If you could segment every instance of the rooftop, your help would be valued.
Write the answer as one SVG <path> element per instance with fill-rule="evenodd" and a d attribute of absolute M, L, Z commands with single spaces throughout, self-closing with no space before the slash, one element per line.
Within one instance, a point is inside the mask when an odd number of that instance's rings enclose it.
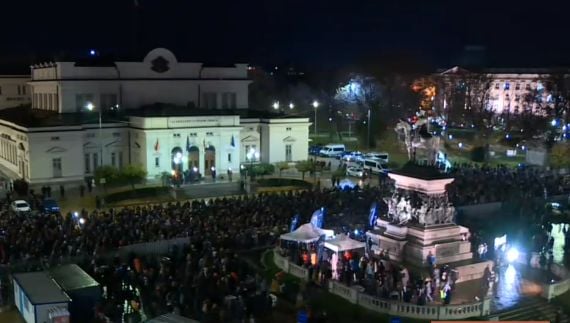
<path fill-rule="evenodd" d="M 49 272 L 51 276 L 63 290 L 68 291 L 78 290 L 80 289 L 99 286 L 99 283 L 95 280 L 81 268 L 75 264 L 71 264 L 67 265 L 64 265 L 50 269 Z"/>
<path fill-rule="evenodd" d="M 52 127 L 65 126 L 76 126 L 84 124 L 94 124 L 98 123 L 98 117 L 97 113 L 65 113 L 59 114 L 51 111 L 33 110 L 29 107 L 14 107 L 16 108 L 11 108 L 0 110 L 0 120 L 4 120 L 27 128 Z"/>
<path fill-rule="evenodd" d="M 49 276 L 46 272 L 32 272 L 30 273 L 26 273 L 14 274 L 13 276 L 32 304 L 62 303 L 72 301 Z"/>
<path fill-rule="evenodd" d="M 142 107 L 139 109 L 128 110 L 127 112 L 129 116 L 149 117 L 171 117 L 194 116 L 212 116 L 237 115 L 241 118 L 300 118 L 297 116 L 289 116 L 282 113 L 274 113 L 266 110 L 244 109 L 210 109 L 190 107 L 186 107 L 167 104 L 158 103 L 156 104 Z"/>
<path fill-rule="evenodd" d="M 429 180 L 448 179 L 453 177 L 441 172 L 439 169 L 433 166 L 425 165 L 420 165 L 411 161 L 407 163 L 402 167 L 398 170 L 392 171 L 390 172 L 399 175 L 421 179 L 425 180 Z"/>
<path fill-rule="evenodd" d="M 127 121 L 129 116 L 144 117 L 173 117 L 196 116 L 238 116 L 243 119 L 281 119 L 304 118 L 297 116 L 290 116 L 283 114 L 274 113 L 267 111 L 247 109 L 235 109 L 229 110 L 192 108 L 169 105 L 159 104 L 157 105 L 147 106 L 139 109 L 125 110 L 123 114 L 111 112 L 104 112 L 102 118 L 104 123 L 118 123 Z M 29 107 L 22 106 L 0 110 L 0 120 L 4 120 L 26 128 L 56 127 L 63 126 L 78 126 L 98 123 L 98 112 L 84 113 L 57 113 L 52 111 L 34 110 Z"/>

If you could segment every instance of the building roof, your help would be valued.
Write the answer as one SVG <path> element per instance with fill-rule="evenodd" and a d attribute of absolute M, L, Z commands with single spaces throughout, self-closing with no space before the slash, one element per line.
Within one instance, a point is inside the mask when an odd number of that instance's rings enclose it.
<path fill-rule="evenodd" d="M 199 323 L 198 321 L 194 320 L 178 315 L 171 313 L 167 314 L 165 314 L 147 321 L 145 322 L 149 323 Z"/>
<path fill-rule="evenodd" d="M 222 109 L 206 109 L 192 108 L 170 105 L 154 105 L 136 109 L 126 109 L 123 114 L 118 114 L 110 112 L 103 113 L 102 120 L 104 124 L 126 122 L 129 116 L 150 118 L 155 117 L 214 116 L 238 116 L 243 119 L 292 119 L 307 118 L 303 116 L 293 116 L 260 110 L 242 109 L 220 110 Z M 36 128 L 53 127 L 91 125 L 98 123 L 98 115 L 96 112 L 92 113 L 58 113 L 51 111 L 38 110 L 32 109 L 28 106 L 20 106 L 22 107 L 9 108 L 0 110 L 0 119 L 27 128 Z"/>
<path fill-rule="evenodd" d="M 448 179 L 453 177 L 439 171 L 436 167 L 427 165 L 419 165 L 415 163 L 410 161 L 401 168 L 399 170 L 391 171 L 391 173 L 425 180 L 429 180 Z"/>
<path fill-rule="evenodd" d="M 81 268 L 75 264 L 69 264 L 56 267 L 49 270 L 51 276 L 64 291 L 72 291 L 92 287 L 96 287 L 100 284 L 95 280 Z"/>
<path fill-rule="evenodd" d="M 35 110 L 28 107 L 21 107 L 9 108 L 0 110 L 0 120 L 4 120 L 27 128 L 54 127 L 63 126 L 75 126 L 89 124 L 98 124 L 98 113 L 56 113 L 52 111 Z M 122 121 L 121 117 L 107 115 L 103 115 L 103 122 Z"/>
<path fill-rule="evenodd" d="M 263 110 L 245 109 L 215 109 L 195 108 L 158 103 L 153 105 L 145 106 L 139 109 L 131 109 L 126 112 L 129 116 L 148 117 L 171 117 L 194 116 L 212 116 L 235 115 L 240 116 L 240 118 L 262 118 L 266 119 L 273 118 L 300 118 L 297 116 L 289 116 L 282 113 L 275 113 Z"/>
<path fill-rule="evenodd" d="M 58 303 L 70 302 L 71 300 L 66 293 L 62 291 L 58 285 L 52 280 L 46 272 L 32 272 L 30 273 L 13 274 L 13 277 L 33 305 L 41 304 Z"/>

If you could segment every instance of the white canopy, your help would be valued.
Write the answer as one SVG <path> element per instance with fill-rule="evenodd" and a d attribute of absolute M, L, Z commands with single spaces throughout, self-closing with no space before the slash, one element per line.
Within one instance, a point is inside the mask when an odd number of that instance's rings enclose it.
<path fill-rule="evenodd" d="M 334 236 L 334 231 L 332 230 L 321 229 L 314 227 L 311 223 L 307 223 L 302 225 L 296 230 L 292 232 L 280 235 L 280 239 L 283 240 L 294 241 L 298 242 L 307 243 L 317 241 L 323 234 L 327 238 Z"/>
<path fill-rule="evenodd" d="M 339 252 L 344 251 L 365 248 L 365 243 L 353 239 L 343 234 L 341 234 L 332 239 L 325 242 L 325 247 L 335 252 Z"/>

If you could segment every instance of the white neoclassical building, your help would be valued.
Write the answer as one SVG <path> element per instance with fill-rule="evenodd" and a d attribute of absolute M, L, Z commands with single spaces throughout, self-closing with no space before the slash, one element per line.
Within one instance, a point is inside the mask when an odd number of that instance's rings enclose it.
<path fill-rule="evenodd" d="M 238 64 L 228 67 L 208 67 L 200 63 L 179 62 L 169 50 L 159 48 L 151 51 L 142 62 L 58 62 L 37 64 L 31 67 L 31 109 L 17 108 L 0 110 L 0 171 L 8 179 L 24 178 L 33 184 L 82 181 L 94 174 L 94 170 L 101 165 L 110 165 L 120 168 L 127 164 L 140 164 L 147 170 L 148 178 L 155 178 L 165 171 L 196 169 L 203 175 L 210 175 L 213 168 L 219 175 L 229 170 L 238 170 L 242 163 L 259 162 L 299 161 L 307 159 L 309 122 L 308 118 L 288 118 L 248 109 L 248 89 L 247 64 Z"/>
<path fill-rule="evenodd" d="M 28 83 L 30 80 L 30 75 L 0 75 L 0 109 L 10 108 L 29 104 L 31 99 Z"/>
<path fill-rule="evenodd" d="M 498 114 L 513 114 L 530 113 L 540 115 L 545 113 L 545 108 L 552 106 L 553 102 L 552 96 L 549 92 L 547 83 L 551 83 L 555 78 L 563 78 L 567 84 L 570 79 L 570 70 L 539 68 L 509 68 L 487 69 L 475 72 L 469 71 L 457 66 L 438 73 L 435 77 L 443 81 L 443 86 L 452 91 L 457 91 L 456 87 L 462 82 L 466 83 L 462 91 L 472 91 L 481 93 L 483 87 L 488 88 L 486 95 L 486 108 Z M 436 108 L 443 110 L 450 105 L 451 98 L 440 95 L 440 99 L 436 101 Z M 466 103 L 464 108 L 469 109 Z"/>

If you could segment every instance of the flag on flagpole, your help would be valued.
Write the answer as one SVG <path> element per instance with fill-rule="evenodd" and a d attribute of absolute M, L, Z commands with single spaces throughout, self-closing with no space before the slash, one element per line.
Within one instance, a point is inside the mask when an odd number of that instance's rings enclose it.
<path fill-rule="evenodd" d="M 369 225 L 372 229 L 375 226 L 377 218 L 377 203 L 375 202 L 374 201 L 371 205 L 369 215 Z"/>
<path fill-rule="evenodd" d="M 296 214 L 292 219 L 290 226 L 290 232 L 291 232 L 295 231 L 298 226 L 300 219 L 300 218 L 299 214 Z"/>
<path fill-rule="evenodd" d="M 158 152 L 160 148 L 159 144 L 159 140 L 157 139 L 155 144 L 154 147 L 155 151 L 156 151 Z"/>
<path fill-rule="evenodd" d="M 312 216 L 310 222 L 314 227 L 320 228 L 322 229 L 324 224 L 325 210 L 325 209 L 321 207 L 321 208 L 315 211 Z"/>

